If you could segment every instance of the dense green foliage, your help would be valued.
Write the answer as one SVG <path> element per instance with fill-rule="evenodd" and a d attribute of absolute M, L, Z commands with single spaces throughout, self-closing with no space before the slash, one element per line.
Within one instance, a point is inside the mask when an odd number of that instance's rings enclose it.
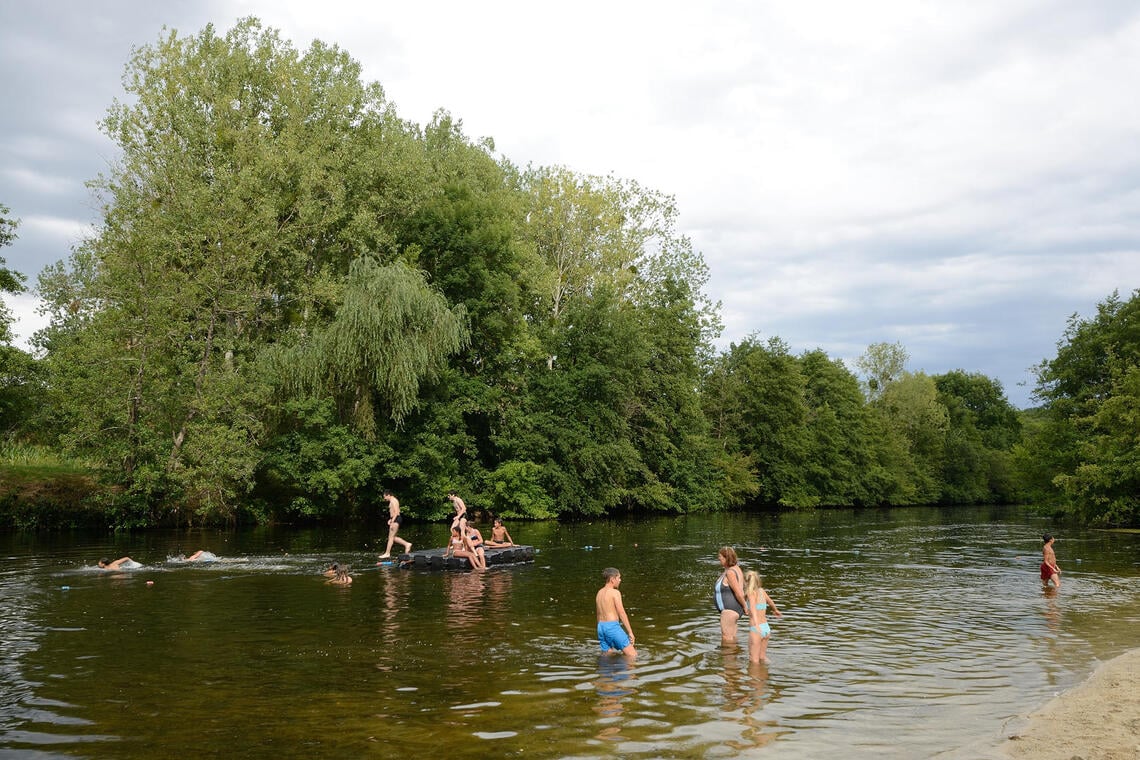
<path fill-rule="evenodd" d="M 1036 394 L 1045 404 L 1016 455 L 1033 496 L 1089 523 L 1111 525 L 1140 523 L 1140 289 L 1124 302 L 1116 292 L 1099 305 L 1093 318 L 1071 317 L 1055 358 L 1043 362 L 1038 368 Z"/>
<path fill-rule="evenodd" d="M 39 379 L 38 367 L 29 354 L 12 345 L 11 327 L 13 316 L 4 302 L 0 300 L 0 439 L 22 427 L 26 433 L 30 426 L 28 422 L 35 414 L 41 399 L 42 386 Z M 5 267 L 5 259 L 0 256 L 0 293 L 18 294 L 25 291 L 24 276 Z M 17 237 L 18 220 L 8 217 L 10 210 L 0 203 L 0 249 L 13 244 Z"/>
<path fill-rule="evenodd" d="M 1049 412 L 1029 426 L 1030 442 L 1022 445 L 1021 423 L 996 380 L 961 370 L 934 376 L 909 371 L 901 344 L 873 344 L 857 363 L 861 376 L 819 350 L 794 355 L 783 341 L 749 339 L 718 353 L 719 307 L 707 299 L 708 267 L 678 228 L 675 200 L 627 179 L 583 175 L 563 167 L 516 168 L 443 111 L 424 127 L 404 122 L 346 52 L 317 42 L 303 52 L 250 18 L 225 34 L 169 35 L 134 52 L 124 79 L 129 101 L 113 103 L 102 126 L 123 154 L 95 183 L 104 213 L 97 234 L 40 275 L 39 292 L 52 316 L 36 359 L 7 346 L 7 314 L 0 319 L 0 421 L 27 440 L 43 441 L 93 468 L 95 505 L 116 525 L 239 520 L 344 519 L 378 514 L 378 493 L 391 487 L 413 517 L 436 519 L 451 510 L 443 495 L 454 488 L 474 507 L 517 519 L 600 515 L 628 511 L 696 511 L 756 504 L 785 507 L 1008 502 L 1046 481 L 1073 501 L 1104 499 L 1114 520 L 1128 515 L 1127 489 L 1135 485 L 1136 344 L 1075 323 L 1069 348 L 1042 375 Z M 15 222 L 0 217 L 0 245 L 11 242 Z M 17 291 L 20 279 L 0 267 L 0 287 Z M 1100 317 L 1116 325 L 1127 308 L 1117 303 Z M 1025 452 L 1064 444 L 1052 459 Z M 1101 370 L 1093 393 L 1085 375 Z"/>

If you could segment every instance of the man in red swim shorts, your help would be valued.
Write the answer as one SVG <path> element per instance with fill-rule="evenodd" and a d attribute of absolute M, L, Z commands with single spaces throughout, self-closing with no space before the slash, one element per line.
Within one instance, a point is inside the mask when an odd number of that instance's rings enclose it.
<path fill-rule="evenodd" d="M 1051 534 L 1043 534 L 1043 540 L 1044 544 L 1043 551 L 1043 559 L 1040 569 L 1040 573 L 1041 579 L 1046 586 L 1051 580 L 1055 587 L 1059 588 L 1061 584 L 1060 575 L 1060 569 L 1056 562 L 1055 552 L 1052 545 L 1055 540 Z"/>

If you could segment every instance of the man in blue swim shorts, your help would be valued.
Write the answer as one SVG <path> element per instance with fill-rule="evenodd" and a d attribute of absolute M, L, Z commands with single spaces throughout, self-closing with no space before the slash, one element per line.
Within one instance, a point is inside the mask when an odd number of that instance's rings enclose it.
<path fill-rule="evenodd" d="M 613 567 L 603 570 L 604 586 L 596 593 L 597 633 L 600 648 L 603 653 L 618 652 L 631 659 L 636 658 L 637 654 L 633 644 L 635 638 L 624 607 L 621 594 L 618 588 L 621 582 L 621 572 Z"/>

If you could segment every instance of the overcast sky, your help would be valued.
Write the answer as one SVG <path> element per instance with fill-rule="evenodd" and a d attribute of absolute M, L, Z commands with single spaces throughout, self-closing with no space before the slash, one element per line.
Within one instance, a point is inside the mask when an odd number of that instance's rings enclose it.
<path fill-rule="evenodd" d="M 901 342 L 911 354 L 910 369 L 938 373 L 960 368 L 999 379 L 1015 406 L 1031 406 L 1032 366 L 1054 355 L 1070 314 L 1089 315 L 1114 289 L 1127 298 L 1140 283 L 1140 4 L 1122 0 L 998 0 L 957 2 L 816 0 L 716 2 L 514 2 L 235 0 L 0 0 L 0 199 L 21 222 L 18 241 L 0 254 L 33 284 L 42 266 L 63 259 L 98 219 L 85 182 L 104 171 L 117 152 L 96 126 L 112 99 L 123 96 L 120 77 L 132 47 L 154 43 L 164 25 L 188 36 L 211 22 L 224 34 L 240 16 L 255 15 L 305 49 L 314 38 L 337 44 L 362 63 L 365 79 L 379 81 L 403 118 L 424 124 L 439 107 L 462 120 L 469 137 L 493 137 L 498 151 L 518 165 L 563 165 L 582 173 L 615 174 L 677 197 L 682 231 L 702 251 L 711 270 L 710 296 L 723 302 L 724 344 L 752 335 L 781 337 L 797 352 L 818 348 L 850 364 L 873 342 Z M 39 326 L 30 296 L 10 300 L 23 339 Z"/>

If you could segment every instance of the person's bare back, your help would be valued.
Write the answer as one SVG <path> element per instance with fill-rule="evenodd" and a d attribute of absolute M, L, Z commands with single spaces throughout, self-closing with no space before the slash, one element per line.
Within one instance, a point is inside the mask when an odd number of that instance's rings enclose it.
<path fill-rule="evenodd" d="M 622 596 L 618 588 L 621 582 L 620 572 L 615 568 L 607 568 L 602 572 L 605 583 L 596 595 L 597 628 L 599 644 L 603 652 L 618 651 L 630 658 L 636 657 L 637 653 L 634 647 L 634 634 L 623 604 Z"/>
<path fill-rule="evenodd" d="M 621 596 L 620 591 L 609 586 L 603 586 L 596 595 L 597 622 L 621 621 L 618 612 L 618 605 L 621 601 Z"/>

